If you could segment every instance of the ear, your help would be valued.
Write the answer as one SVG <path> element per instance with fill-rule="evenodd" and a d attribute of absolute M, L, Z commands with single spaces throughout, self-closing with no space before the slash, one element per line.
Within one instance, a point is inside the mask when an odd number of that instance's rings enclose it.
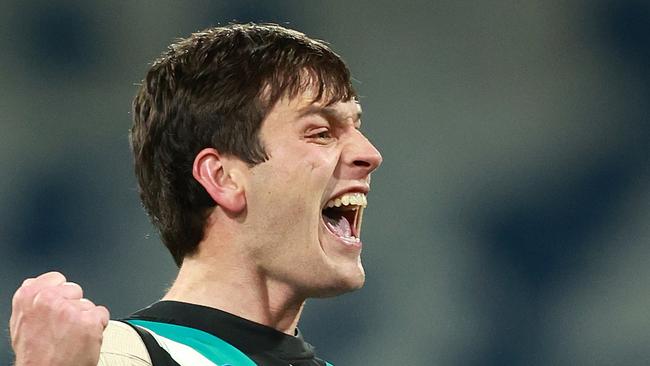
<path fill-rule="evenodd" d="M 195 179 L 203 186 L 206 191 L 217 204 L 225 210 L 234 213 L 238 213 L 244 210 L 246 206 L 245 194 L 242 176 L 239 171 L 239 165 L 234 162 L 234 158 L 222 156 L 215 148 L 205 148 L 198 153 L 194 160 L 192 173 Z"/>

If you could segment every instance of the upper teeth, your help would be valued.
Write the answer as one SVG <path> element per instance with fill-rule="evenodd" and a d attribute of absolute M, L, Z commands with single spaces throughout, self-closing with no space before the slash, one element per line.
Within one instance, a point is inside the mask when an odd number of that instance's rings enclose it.
<path fill-rule="evenodd" d="M 347 193 L 334 199 L 329 200 L 326 205 L 328 208 L 346 206 L 351 205 L 360 206 L 365 208 L 367 205 L 367 199 L 365 194 L 357 192 L 353 193 Z"/>

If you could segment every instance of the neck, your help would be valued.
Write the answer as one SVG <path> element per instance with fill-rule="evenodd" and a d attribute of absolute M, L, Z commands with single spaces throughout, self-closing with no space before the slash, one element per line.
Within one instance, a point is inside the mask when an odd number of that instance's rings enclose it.
<path fill-rule="evenodd" d="M 298 296 L 285 284 L 279 283 L 259 273 L 237 261 L 216 263 L 205 258 L 201 259 L 193 256 L 186 258 L 173 285 L 163 299 L 179 301 L 212 307 L 273 328 L 290 335 L 294 335 L 304 303 L 305 299 Z"/>

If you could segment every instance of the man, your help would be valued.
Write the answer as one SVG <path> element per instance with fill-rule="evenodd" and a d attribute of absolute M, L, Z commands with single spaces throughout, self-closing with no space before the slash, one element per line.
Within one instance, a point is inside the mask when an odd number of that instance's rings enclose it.
<path fill-rule="evenodd" d="M 365 277 L 361 261 L 361 224 L 371 172 L 381 164 L 381 155 L 359 130 L 361 110 L 345 63 L 323 43 L 276 25 L 245 24 L 206 29 L 174 44 L 152 65 L 134 101 L 131 139 L 142 202 L 180 269 L 175 282 L 163 299 L 122 322 L 108 321 L 108 311 L 83 298 L 82 289 L 57 272 L 27 280 L 15 294 L 10 328 L 17 366 L 36 365 L 200 365 L 324 365 L 296 328 L 306 298 L 338 295 L 361 287 Z"/>

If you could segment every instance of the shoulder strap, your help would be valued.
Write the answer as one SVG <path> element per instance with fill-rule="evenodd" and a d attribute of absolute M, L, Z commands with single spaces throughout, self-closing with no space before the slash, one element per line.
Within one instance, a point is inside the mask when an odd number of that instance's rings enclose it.
<path fill-rule="evenodd" d="M 128 325 L 134 329 L 142 339 L 149 354 L 153 366 L 180 366 L 156 341 L 152 335 L 148 332 L 124 320 L 119 321 Z"/>

